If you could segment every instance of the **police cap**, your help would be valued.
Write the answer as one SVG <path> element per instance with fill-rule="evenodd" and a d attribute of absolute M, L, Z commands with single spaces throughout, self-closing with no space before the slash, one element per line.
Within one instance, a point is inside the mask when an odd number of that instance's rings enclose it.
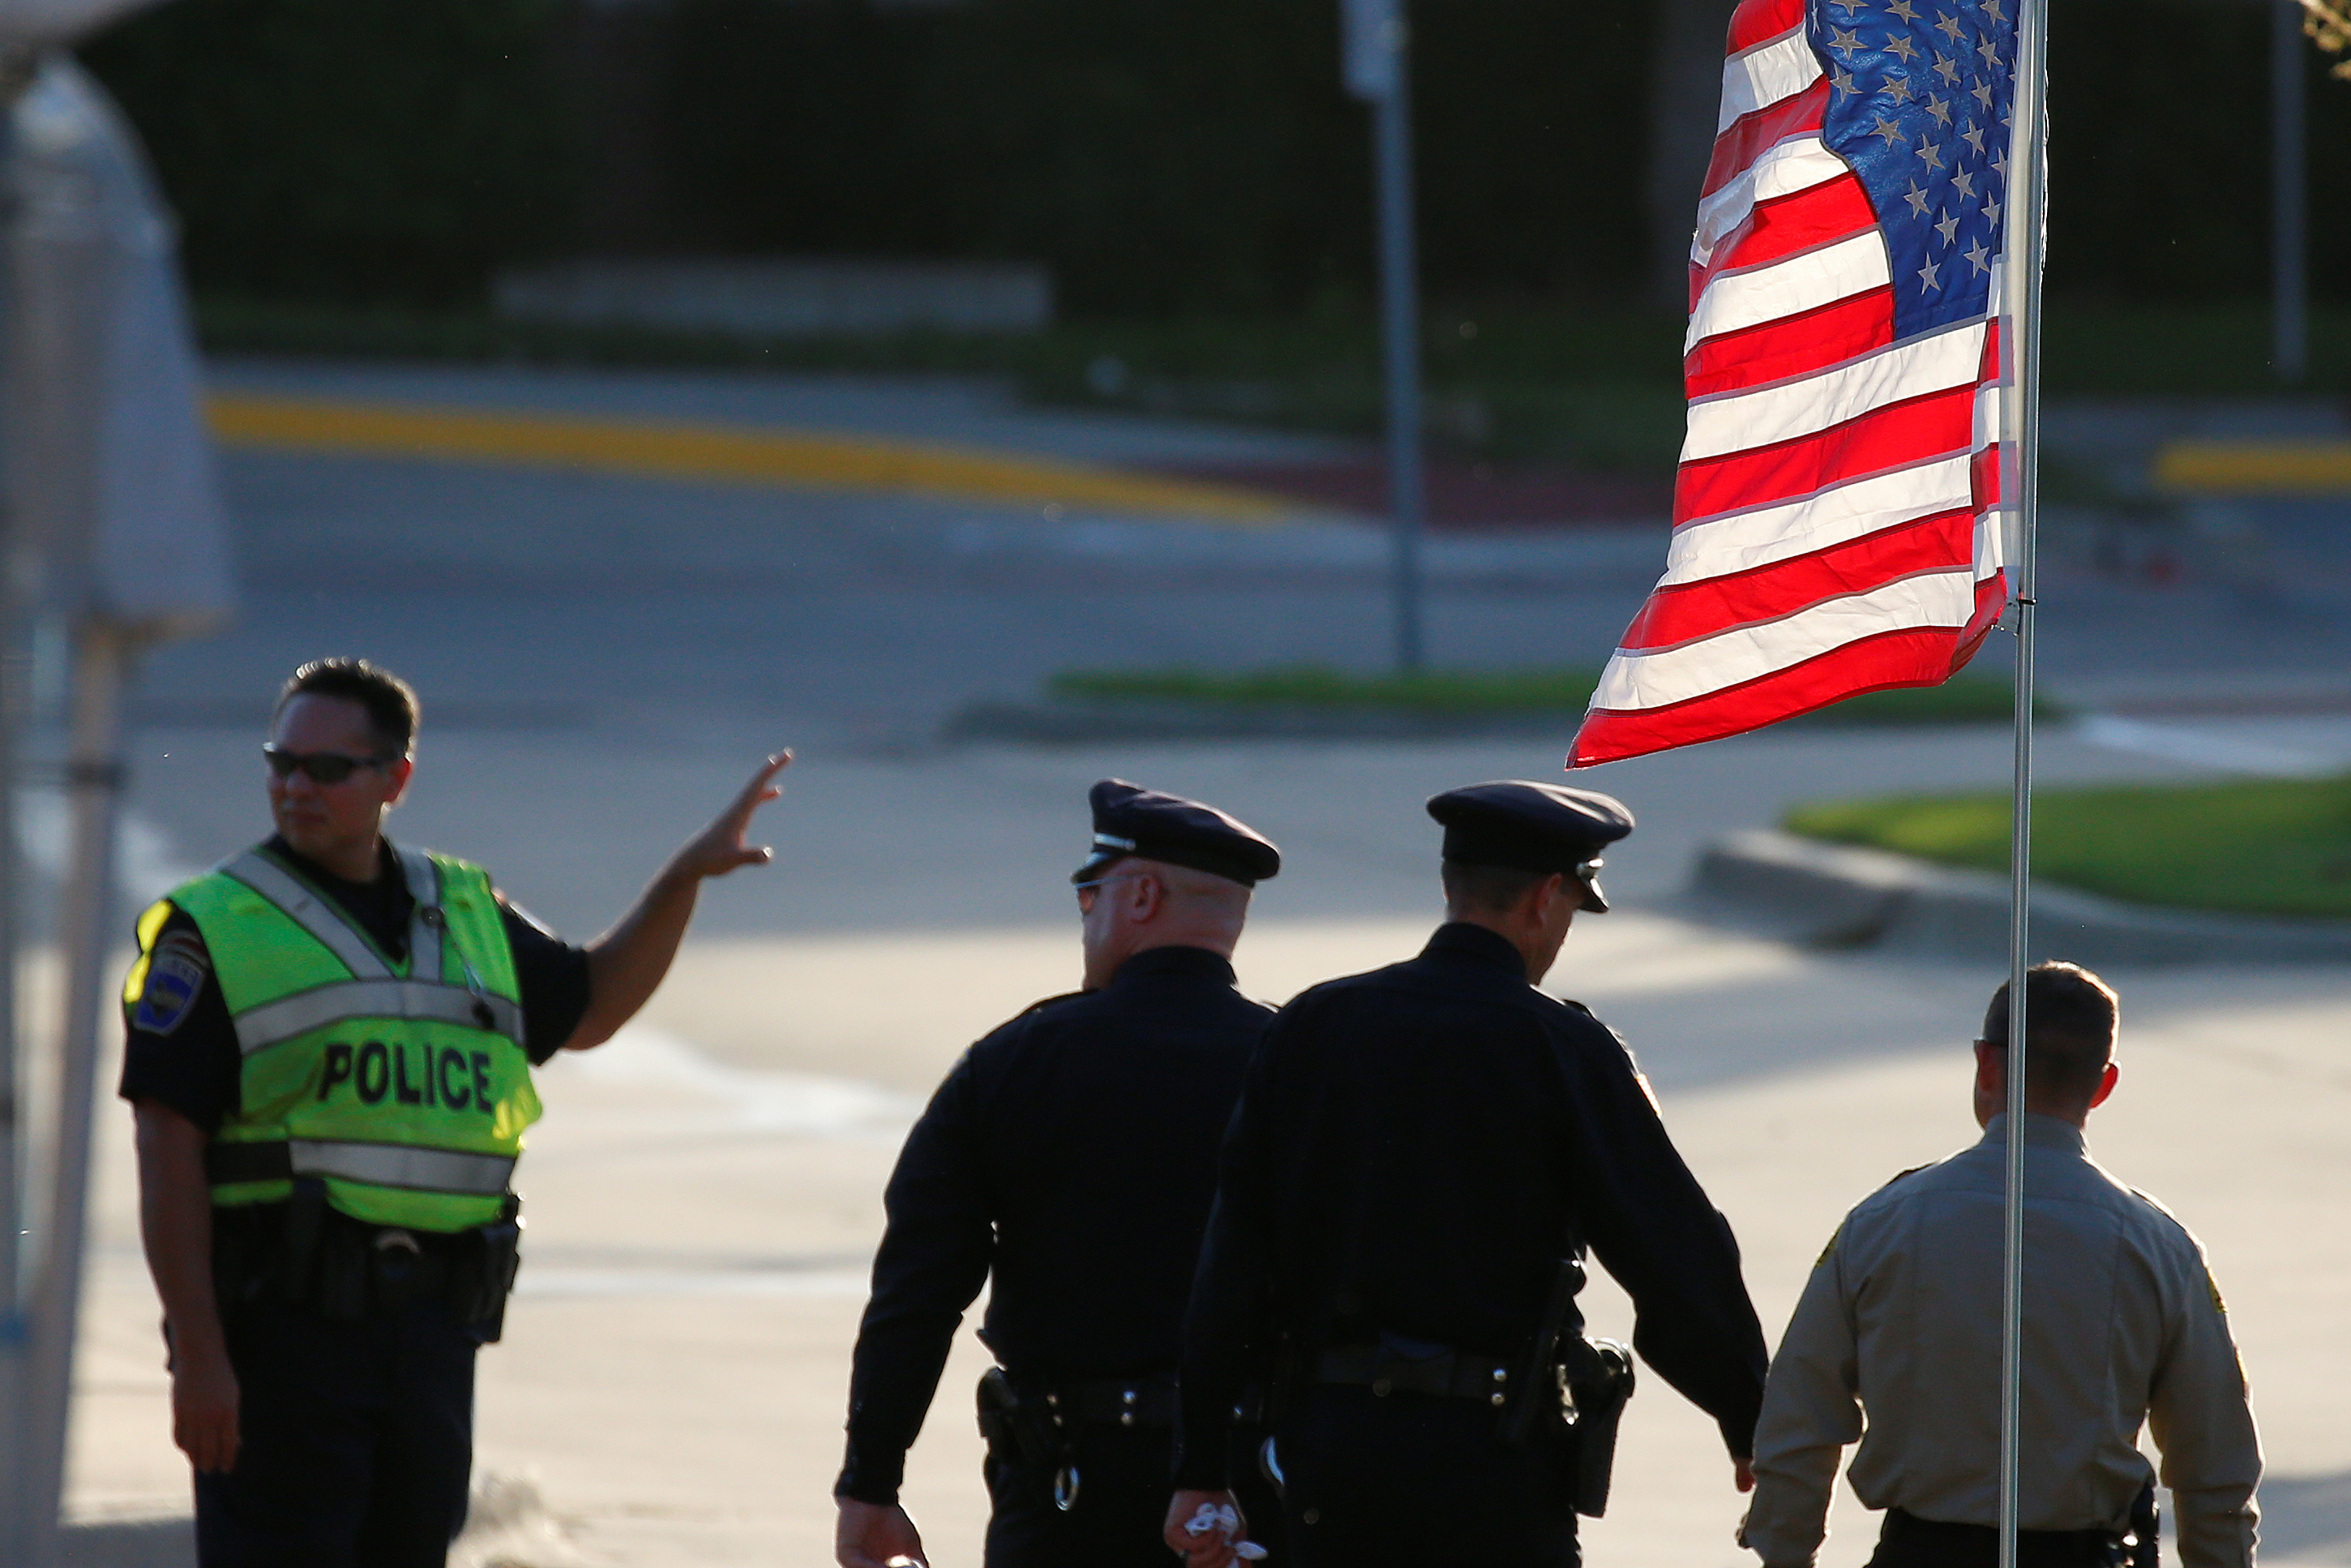
<path fill-rule="evenodd" d="M 1630 811 L 1614 798 L 1593 791 L 1525 780 L 1502 780 L 1468 786 L 1434 796 L 1426 804 L 1429 814 L 1445 827 L 1443 853 L 1446 860 L 1546 873 L 1562 873 L 1580 879 L 1585 887 L 1584 909 L 1599 914 L 1609 907 L 1595 880 L 1604 847 L 1631 833 L 1635 823 Z"/>
<path fill-rule="evenodd" d="M 1203 803 L 1113 779 L 1097 782 L 1090 791 L 1094 841 L 1087 861 L 1071 876 L 1073 883 L 1092 883 L 1120 859 L 1134 856 L 1206 872 L 1249 886 L 1277 874 L 1281 861 L 1275 844 L 1229 815 Z"/>

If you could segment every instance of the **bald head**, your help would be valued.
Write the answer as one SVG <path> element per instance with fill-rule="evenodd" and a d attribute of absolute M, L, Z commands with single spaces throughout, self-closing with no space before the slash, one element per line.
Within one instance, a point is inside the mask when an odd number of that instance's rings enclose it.
<path fill-rule="evenodd" d="M 1140 952 L 1161 946 L 1196 946 L 1230 958 L 1242 933 L 1251 897 L 1250 890 L 1229 879 L 1196 869 L 1130 855 L 1104 868 L 1099 883 L 1081 890 L 1086 988 L 1106 986 L 1122 964 Z"/>

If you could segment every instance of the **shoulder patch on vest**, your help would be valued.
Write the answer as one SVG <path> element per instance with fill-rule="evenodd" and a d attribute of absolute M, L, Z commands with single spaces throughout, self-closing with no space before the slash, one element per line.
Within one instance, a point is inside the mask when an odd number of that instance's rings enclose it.
<path fill-rule="evenodd" d="M 168 1035 L 175 1030 L 192 1009 L 210 973 L 210 957 L 200 937 L 183 929 L 165 936 L 149 955 L 143 984 L 133 1009 L 132 1026 L 147 1032 Z"/>

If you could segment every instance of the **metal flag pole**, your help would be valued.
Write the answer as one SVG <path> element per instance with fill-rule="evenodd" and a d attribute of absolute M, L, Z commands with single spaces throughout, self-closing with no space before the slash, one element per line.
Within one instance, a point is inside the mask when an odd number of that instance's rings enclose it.
<path fill-rule="evenodd" d="M 1404 674 L 1416 673 L 1426 662 L 1421 551 L 1426 507 L 1418 298 L 1408 65 L 1408 23 L 1402 0 L 1343 0 L 1343 71 L 1350 91 L 1373 106 L 1392 524 L 1392 584 L 1396 664 Z"/>
<path fill-rule="evenodd" d="M 2011 936 L 2007 1061 L 2007 1163 L 2004 1202 L 2000 1480 L 1999 1568 L 2017 1568 L 2020 1496 L 2025 1085 L 2029 1043 L 2027 975 L 2031 904 L 2031 847 L 2037 574 L 2036 561 L 2041 288 L 2045 242 L 2046 41 L 2047 0 L 2020 0 L 2010 148 L 2008 231 L 2001 283 L 2006 308 L 2013 416 L 2016 534 L 2010 560 L 2017 639 L 2014 689 Z"/>

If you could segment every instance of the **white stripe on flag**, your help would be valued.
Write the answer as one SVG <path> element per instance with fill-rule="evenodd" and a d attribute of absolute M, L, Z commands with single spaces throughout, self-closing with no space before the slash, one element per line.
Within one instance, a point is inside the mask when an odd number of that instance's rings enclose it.
<path fill-rule="evenodd" d="M 2008 559 L 2007 540 L 2013 524 L 2011 512 L 1995 507 L 1979 515 L 1975 524 L 1973 569 L 1975 580 L 1980 582 L 1989 579 L 2003 570 Z"/>
<path fill-rule="evenodd" d="M 1699 204 L 1692 258 L 1703 266 L 1717 246 L 1741 224 L 1758 203 L 1776 199 L 1849 173 L 1848 166 L 1840 156 L 1828 149 L 1817 132 L 1809 132 L 1774 144 L 1761 153 L 1748 168 Z"/>
<path fill-rule="evenodd" d="M 1591 703 L 1594 710 L 1634 711 L 1660 707 L 1699 697 L 1788 668 L 1860 640 L 1907 629 L 1953 630 L 1966 625 L 1975 607 L 1972 572 L 1965 569 L 1904 578 L 1865 592 L 1824 601 L 1777 621 L 1740 628 L 1671 648 L 1638 652 L 1619 650 L 1608 665 Z"/>
<path fill-rule="evenodd" d="M 1983 383 L 1978 393 L 1973 422 L 1974 444 L 1980 449 L 1994 446 L 2001 437 L 2003 417 L 2002 383 L 1995 381 Z"/>
<path fill-rule="evenodd" d="M 1719 273 L 1708 281 L 1691 317 L 1685 342 L 1686 354 L 1704 339 L 1805 312 L 1889 284 L 1890 267 L 1883 236 L 1875 227 L 1750 269 Z"/>
<path fill-rule="evenodd" d="M 1823 432 L 1881 407 L 1937 392 L 1976 385 L 1981 363 L 1987 324 L 1978 320 L 1876 351 L 1817 373 L 1749 391 L 1693 401 L 1689 407 L 1687 434 L 1680 460 L 1686 463 L 1733 454 Z"/>
<path fill-rule="evenodd" d="M 1967 507 L 1972 499 L 1970 455 L 1963 454 L 1824 489 L 1790 504 L 1762 507 L 1685 525 L 1675 531 L 1661 587 L 1708 580 L 1802 556 L 1916 518 Z"/>
<path fill-rule="evenodd" d="M 1726 59 L 1718 133 L 1743 116 L 1801 92 L 1821 78 L 1823 71 L 1802 25 Z"/>

